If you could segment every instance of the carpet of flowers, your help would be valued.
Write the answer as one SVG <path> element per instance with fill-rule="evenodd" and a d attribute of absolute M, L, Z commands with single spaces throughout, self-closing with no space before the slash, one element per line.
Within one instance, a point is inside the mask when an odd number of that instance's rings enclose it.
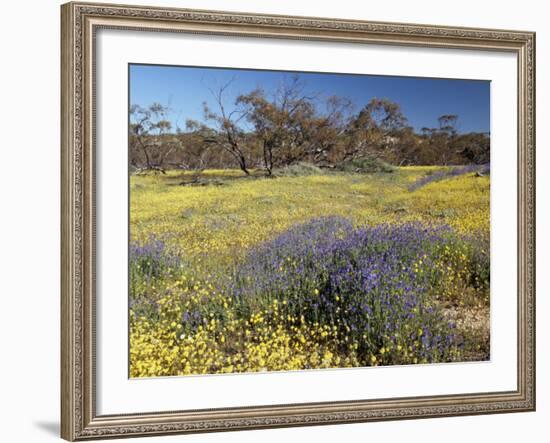
<path fill-rule="evenodd" d="M 489 358 L 488 337 L 469 337 L 449 313 L 481 308 L 488 315 L 489 293 L 489 178 L 468 172 L 438 178 L 411 190 L 411 184 L 437 173 L 433 168 L 402 168 L 395 174 L 348 175 L 340 174 L 299 177 L 237 179 L 232 171 L 206 171 L 226 178 L 222 186 L 185 187 L 175 184 L 182 176 L 131 177 L 130 308 L 130 376 L 139 377 L 349 367 L 481 360 Z"/>

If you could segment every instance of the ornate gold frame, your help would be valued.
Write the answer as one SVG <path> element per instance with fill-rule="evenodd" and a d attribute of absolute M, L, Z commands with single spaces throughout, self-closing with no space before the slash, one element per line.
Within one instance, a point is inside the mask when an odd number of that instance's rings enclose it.
<path fill-rule="evenodd" d="M 84 3 L 68 3 L 61 7 L 62 138 L 62 203 L 61 398 L 61 436 L 70 441 L 101 438 L 312 425 L 524 411 L 535 410 L 535 34 L 531 32 L 479 29 L 266 15 Z M 423 397 L 203 410 L 100 416 L 95 412 L 94 324 L 95 271 L 94 102 L 94 34 L 100 28 L 195 33 L 276 38 L 472 49 L 511 52 L 517 55 L 518 65 L 518 381 L 516 391 Z"/>

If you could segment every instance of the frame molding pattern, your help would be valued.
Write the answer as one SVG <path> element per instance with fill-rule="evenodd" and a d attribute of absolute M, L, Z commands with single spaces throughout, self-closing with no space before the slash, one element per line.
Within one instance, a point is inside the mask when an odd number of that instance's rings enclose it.
<path fill-rule="evenodd" d="M 62 275 L 61 436 L 69 441 L 101 438 L 233 430 L 481 414 L 535 410 L 535 96 L 535 33 L 520 31 L 510 31 L 298 17 L 83 3 L 69 3 L 61 6 L 62 26 L 62 101 L 61 127 L 62 150 Z M 518 209 L 518 308 L 518 391 L 445 396 L 219 409 L 108 416 L 97 416 L 95 410 L 95 287 L 95 175 L 93 170 L 95 105 L 94 36 L 98 28 L 163 32 L 181 32 L 239 36 L 456 48 L 515 52 L 518 57 Z"/>

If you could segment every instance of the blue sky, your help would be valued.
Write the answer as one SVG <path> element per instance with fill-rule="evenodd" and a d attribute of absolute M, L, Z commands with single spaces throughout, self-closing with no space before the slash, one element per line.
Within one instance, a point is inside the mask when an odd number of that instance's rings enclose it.
<path fill-rule="evenodd" d="M 459 132 L 490 132 L 490 82 L 486 81 L 342 74 L 312 73 L 297 73 L 304 84 L 307 92 L 324 97 L 335 95 L 352 99 L 356 113 L 374 97 L 386 98 L 399 104 L 410 125 L 418 131 L 423 127 L 437 127 L 437 116 L 454 113 L 459 116 L 457 128 Z M 190 119 L 202 121 L 202 105 L 204 101 L 213 106 L 212 95 L 208 88 L 216 88 L 232 80 L 226 92 L 224 102 L 229 110 L 237 95 L 262 87 L 268 93 L 276 88 L 286 78 L 294 76 L 295 72 L 164 66 L 131 64 L 130 69 L 130 103 L 145 106 L 157 102 L 170 107 L 171 111 L 168 117 L 175 127 L 185 128 L 185 120 Z"/>

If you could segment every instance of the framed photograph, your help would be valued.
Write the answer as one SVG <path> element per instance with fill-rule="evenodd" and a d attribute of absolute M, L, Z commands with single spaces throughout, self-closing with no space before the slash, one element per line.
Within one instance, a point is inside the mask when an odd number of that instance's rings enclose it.
<path fill-rule="evenodd" d="M 528 411 L 535 410 L 535 34 L 530 32 L 82 3 L 62 5 L 62 393 L 62 438 L 74 440 Z"/>

